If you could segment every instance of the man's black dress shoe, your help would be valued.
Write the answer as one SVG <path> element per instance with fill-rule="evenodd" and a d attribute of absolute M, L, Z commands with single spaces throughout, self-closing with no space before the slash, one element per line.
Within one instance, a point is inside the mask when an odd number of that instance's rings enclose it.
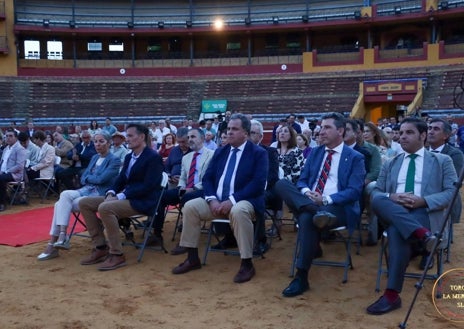
<path fill-rule="evenodd" d="M 248 281 L 256 274 L 255 269 L 253 265 L 250 267 L 241 266 L 234 278 L 234 282 L 237 283 L 243 283 Z"/>
<path fill-rule="evenodd" d="M 175 267 L 172 271 L 173 274 L 181 274 L 186 273 L 193 270 L 200 269 L 201 269 L 201 263 L 199 259 L 193 263 L 190 262 L 187 258 L 184 262 Z"/>
<path fill-rule="evenodd" d="M 318 211 L 313 217 L 313 221 L 314 225 L 320 229 L 323 229 L 333 227 L 337 224 L 337 217 L 333 214 L 329 212 L 325 211 Z"/>
<path fill-rule="evenodd" d="M 299 277 L 295 277 L 290 283 L 287 288 L 284 289 L 282 293 L 284 297 L 293 297 L 302 294 L 306 291 L 309 290 L 309 285 L 308 281 L 304 279 Z"/>
<path fill-rule="evenodd" d="M 235 248 L 237 247 L 237 243 L 235 237 L 225 237 L 215 245 L 214 245 L 210 248 L 215 249 L 224 250 L 226 249 Z"/>
<path fill-rule="evenodd" d="M 424 270 L 426 266 L 426 265 L 429 255 L 423 255 L 420 262 L 419 267 L 420 270 Z M 433 268 L 434 264 L 434 257 L 432 257 L 430 261 L 428 269 L 429 269 Z"/>
<path fill-rule="evenodd" d="M 398 296 L 396 300 L 392 303 L 388 302 L 387 298 L 385 296 L 381 296 L 377 301 L 370 305 L 367 309 L 367 313 L 373 315 L 381 315 L 392 311 L 401 307 L 401 298 Z"/>

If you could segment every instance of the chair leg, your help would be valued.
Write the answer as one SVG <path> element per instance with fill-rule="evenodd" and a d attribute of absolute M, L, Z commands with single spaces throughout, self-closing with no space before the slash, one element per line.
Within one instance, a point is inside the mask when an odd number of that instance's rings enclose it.
<path fill-rule="evenodd" d="M 300 244 L 298 232 L 297 230 L 297 237 L 293 254 L 292 264 L 291 266 L 290 275 L 288 276 L 293 277 L 294 277 L 295 273 L 296 261 L 298 256 L 299 242 Z"/>
<path fill-rule="evenodd" d="M 87 231 L 87 228 L 85 222 L 81 219 L 80 218 L 80 212 L 72 212 L 72 213 L 74 217 L 74 221 L 71 230 L 68 235 L 68 240 L 69 242 L 74 235 L 84 237 L 91 238 L 89 237 L 91 236 L 78 233 L 74 233 L 77 223 L 80 223 Z"/>
<path fill-rule="evenodd" d="M 384 256 L 387 260 L 386 246 L 385 243 L 385 239 L 384 235 L 382 235 L 380 245 L 378 257 L 378 265 L 376 283 L 375 290 L 376 292 L 380 292 L 380 283 L 381 277 L 384 272 L 383 267 L 383 260 Z"/>
<path fill-rule="evenodd" d="M 206 265 L 206 261 L 208 254 L 208 253 L 210 250 L 211 244 L 211 240 L 213 232 L 213 225 L 214 225 L 211 221 L 210 227 L 208 233 L 207 241 L 204 254 L 202 265 Z"/>
<path fill-rule="evenodd" d="M 137 247 L 136 248 L 140 249 L 139 254 L 137 260 L 140 263 L 142 259 L 145 251 L 148 240 L 151 235 L 153 225 L 155 218 L 156 215 L 152 215 L 154 216 L 149 216 L 147 219 L 149 223 L 148 227 L 144 227 L 143 235 L 145 240 L 141 243 L 135 243 L 133 244 Z M 163 242 L 161 242 L 161 246 L 160 247 L 163 252 L 164 250 L 164 253 L 168 253 L 167 249 L 165 247 Z"/>
<path fill-rule="evenodd" d="M 182 214 L 180 210 L 179 208 L 179 210 L 176 221 L 172 237 L 171 241 L 175 241 L 175 239 L 177 232 L 179 228 L 179 224 Z M 167 211 L 166 212 L 167 214 Z"/>

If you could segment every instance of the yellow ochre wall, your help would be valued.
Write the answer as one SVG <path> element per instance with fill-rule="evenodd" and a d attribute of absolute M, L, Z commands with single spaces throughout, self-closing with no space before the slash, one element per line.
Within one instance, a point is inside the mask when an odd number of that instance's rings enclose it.
<path fill-rule="evenodd" d="M 13 0 L 5 0 L 5 14 L 6 18 L 5 21 L 0 22 L 0 35 L 4 36 L 5 35 L 7 36 L 9 53 L 6 55 L 0 53 L 0 76 L 17 76 L 17 61 L 15 41 L 13 30 L 14 24 L 14 13 Z"/>

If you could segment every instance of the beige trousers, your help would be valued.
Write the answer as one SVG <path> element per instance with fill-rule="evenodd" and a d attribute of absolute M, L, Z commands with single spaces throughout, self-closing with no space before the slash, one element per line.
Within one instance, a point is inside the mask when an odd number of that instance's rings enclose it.
<path fill-rule="evenodd" d="M 228 217 L 237 242 L 241 258 L 243 259 L 252 258 L 253 256 L 254 229 L 252 221 L 255 217 L 254 209 L 251 203 L 247 201 L 240 201 L 232 207 Z M 211 212 L 208 203 L 202 198 L 197 198 L 187 202 L 183 208 L 183 228 L 180 242 L 180 246 L 192 248 L 198 248 L 199 238 L 200 238 L 202 221 L 209 221 L 216 219 Z"/>

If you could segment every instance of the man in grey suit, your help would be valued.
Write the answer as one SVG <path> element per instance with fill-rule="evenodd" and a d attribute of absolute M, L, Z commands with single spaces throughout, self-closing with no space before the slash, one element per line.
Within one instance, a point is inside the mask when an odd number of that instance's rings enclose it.
<path fill-rule="evenodd" d="M 442 154 L 429 152 L 424 146 L 428 128 L 425 122 L 417 118 L 405 118 L 400 125 L 400 142 L 405 154 L 400 154 L 384 163 L 372 195 L 372 209 L 387 228 L 389 243 L 389 253 L 388 257 L 389 273 L 386 290 L 381 297 L 366 309 L 369 314 L 378 315 L 390 312 L 401 307 L 401 299 L 399 295 L 402 289 L 405 272 L 412 254 L 412 247 L 415 243 L 421 250 L 430 252 L 437 238 L 432 233 L 440 230 L 444 220 L 444 211 L 451 201 L 457 176 L 450 157 Z"/>
<path fill-rule="evenodd" d="M 445 154 L 451 157 L 455 169 L 458 176 L 460 174 L 464 165 L 464 154 L 459 149 L 448 144 L 448 141 L 452 131 L 451 126 L 448 122 L 442 119 L 432 119 L 429 124 L 428 129 L 427 141 L 430 146 L 430 152 Z M 462 204 L 460 196 L 458 196 L 454 204 L 451 214 L 451 219 L 453 223 L 458 223 L 460 220 Z"/>
<path fill-rule="evenodd" d="M 4 148 L 0 162 L 0 211 L 5 211 L 6 195 L 6 187 L 8 182 L 15 181 L 19 181 L 23 179 L 25 162 L 27 157 L 26 151 L 17 139 L 17 132 L 10 128 L 5 134 L 6 142 L 7 146 Z"/>

